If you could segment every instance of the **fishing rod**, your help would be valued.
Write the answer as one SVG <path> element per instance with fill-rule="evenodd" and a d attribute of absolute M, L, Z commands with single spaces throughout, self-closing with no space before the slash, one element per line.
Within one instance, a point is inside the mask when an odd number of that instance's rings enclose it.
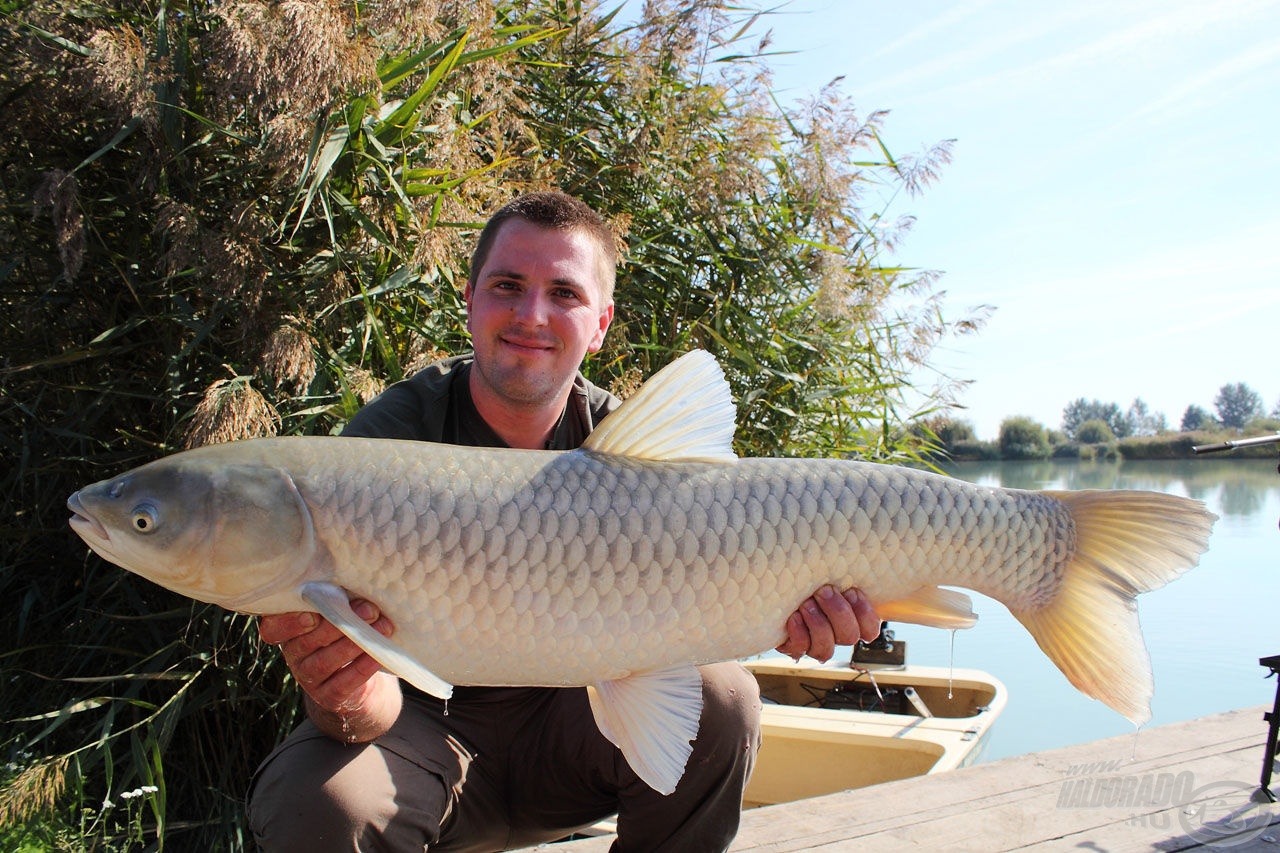
<path fill-rule="evenodd" d="M 1197 454 L 1224 451 L 1239 448 L 1275 443 L 1280 443 L 1280 431 L 1272 435 L 1201 445 L 1192 446 L 1193 452 Z"/>

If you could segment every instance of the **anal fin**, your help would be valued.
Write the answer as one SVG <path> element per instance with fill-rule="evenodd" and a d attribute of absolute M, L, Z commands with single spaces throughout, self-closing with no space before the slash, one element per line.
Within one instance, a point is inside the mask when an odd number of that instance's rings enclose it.
<path fill-rule="evenodd" d="M 672 793 L 683 774 L 698 732 L 702 708 L 702 678 L 697 668 L 691 665 L 598 683 L 588 688 L 590 703 L 597 725 L 604 736 L 618 747 L 635 773 L 653 789 L 665 795 Z"/>
<path fill-rule="evenodd" d="M 875 602 L 875 608 L 881 619 L 948 629 L 959 629 L 972 627 L 977 622 L 977 616 L 973 611 L 971 597 L 958 591 L 933 586 L 919 588 L 904 598 L 888 602 Z"/>

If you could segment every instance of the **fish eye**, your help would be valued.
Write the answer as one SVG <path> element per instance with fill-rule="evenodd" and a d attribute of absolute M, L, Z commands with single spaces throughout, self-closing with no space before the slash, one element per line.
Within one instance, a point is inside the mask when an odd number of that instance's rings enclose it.
<path fill-rule="evenodd" d="M 142 534 L 152 533 L 157 527 L 159 522 L 157 510 L 149 504 L 141 504 L 133 509 L 130 521 L 133 531 Z"/>

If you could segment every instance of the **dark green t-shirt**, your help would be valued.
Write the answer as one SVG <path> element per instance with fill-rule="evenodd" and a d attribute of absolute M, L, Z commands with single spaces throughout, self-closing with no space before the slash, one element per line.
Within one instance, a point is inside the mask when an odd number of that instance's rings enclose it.
<path fill-rule="evenodd" d="M 345 436 L 406 439 L 479 447 L 505 447 L 505 443 L 480 416 L 471 398 L 468 379 L 474 357 L 468 353 L 433 364 L 406 379 L 394 384 L 358 412 L 342 431 Z M 575 379 L 568 402 L 546 449 L 569 450 L 580 446 L 601 419 L 621 404 L 617 398 L 592 384 L 579 374 Z"/>

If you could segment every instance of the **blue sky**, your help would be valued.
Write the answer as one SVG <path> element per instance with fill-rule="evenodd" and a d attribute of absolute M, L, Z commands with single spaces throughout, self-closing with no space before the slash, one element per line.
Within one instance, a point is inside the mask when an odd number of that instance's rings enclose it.
<path fill-rule="evenodd" d="M 856 0 L 793 0 L 756 25 L 774 33 L 772 66 L 783 101 L 812 94 L 834 78 L 862 111 L 890 109 L 883 136 L 894 153 L 913 154 L 938 141 L 955 138 L 953 161 L 924 196 L 899 200 L 891 212 L 918 218 L 896 260 L 943 272 L 940 286 L 954 315 L 981 303 L 997 309 L 980 334 L 947 342 L 934 359 L 952 375 L 973 381 L 960 398 L 980 437 L 995 439 L 1001 419 L 1018 413 L 1057 428 L 1064 405 L 1080 396 L 1128 406 L 1138 396 L 1176 428 L 1188 403 L 1209 409 L 1222 384 L 1243 381 L 1259 393 L 1268 412 L 1280 402 L 1280 375 L 1275 346 L 1280 332 L 1280 0 L 1073 0 L 1064 4 L 1015 0 L 907 0 L 891 3 Z"/>

